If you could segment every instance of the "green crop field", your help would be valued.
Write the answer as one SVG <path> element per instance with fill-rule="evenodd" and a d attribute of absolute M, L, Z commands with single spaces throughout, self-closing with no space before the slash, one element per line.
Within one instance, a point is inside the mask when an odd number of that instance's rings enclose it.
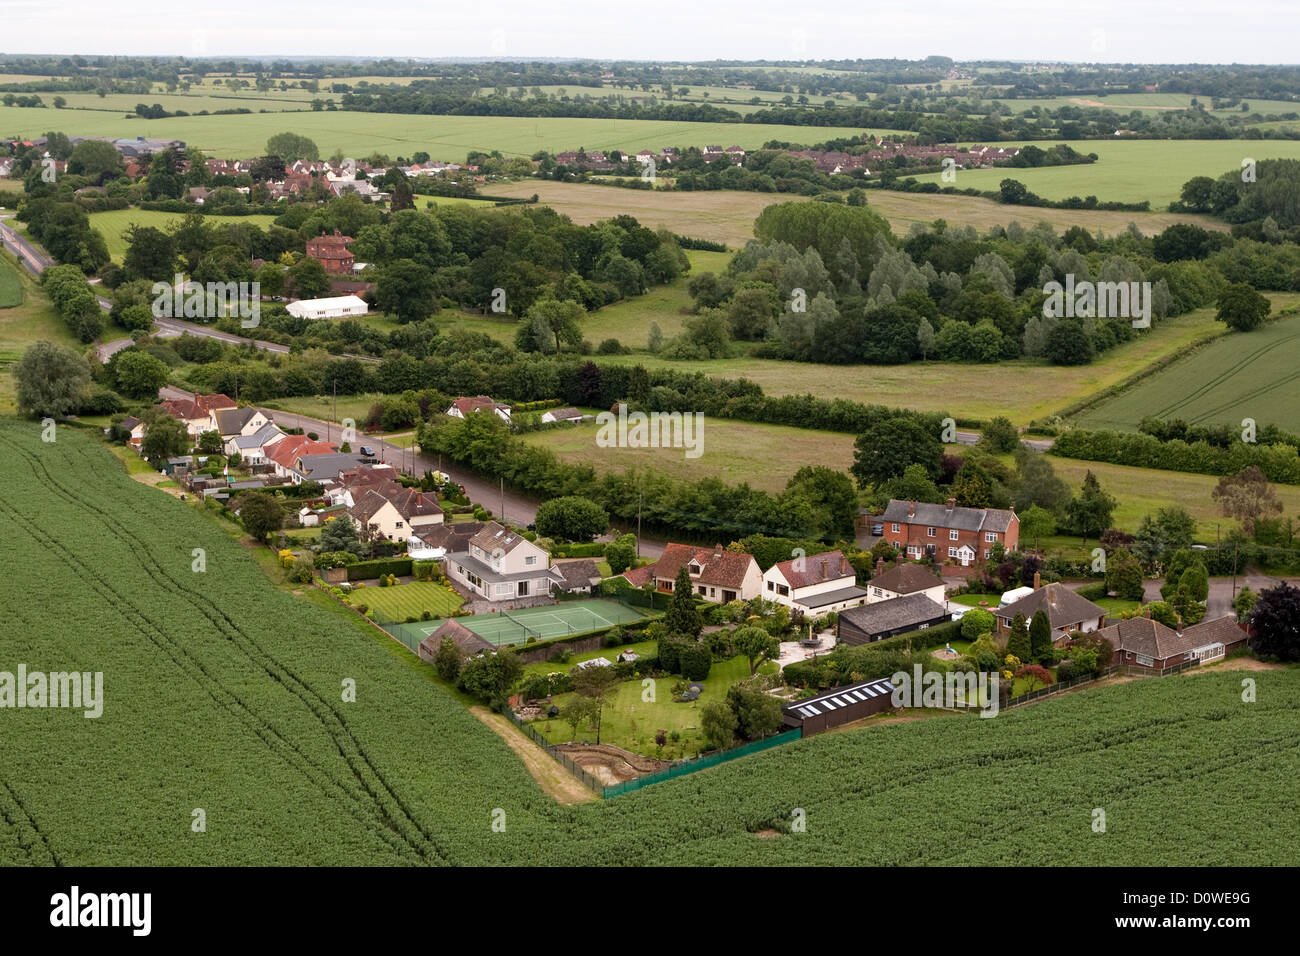
<path fill-rule="evenodd" d="M 123 114 L 70 110 L 55 117 L 52 110 L 0 106 L 0 127 L 10 135 L 39 136 L 56 126 L 69 135 L 174 138 L 221 158 L 241 158 L 262 155 L 268 137 L 289 130 L 312 138 L 324 157 L 339 149 L 349 156 L 362 157 L 376 152 L 408 156 L 423 149 L 435 160 L 463 161 L 470 150 L 499 150 L 506 155 L 530 156 L 540 149 L 555 152 L 579 149 L 632 152 L 669 146 L 737 145 L 750 150 L 771 139 L 811 143 L 825 138 L 826 130 L 798 126 L 611 119 L 436 116 L 335 111 L 176 117 L 156 120 L 127 120 Z M 847 136 L 869 131 L 859 128 L 836 128 L 834 135 Z"/>
<path fill-rule="evenodd" d="M 1031 191 L 1050 200 L 1093 195 L 1104 201 L 1137 202 L 1148 199 L 1153 210 L 1165 210 L 1170 202 L 1179 198 L 1183 183 L 1197 175 L 1216 177 L 1228 171 L 1240 170 L 1243 159 L 1300 158 L 1300 141 L 1221 140 L 1207 141 L 1129 139 L 1117 141 L 1082 140 L 1069 144 L 1082 153 L 1096 153 L 1100 159 L 1094 164 L 1023 169 L 958 170 L 954 184 L 941 183 L 939 173 L 916 176 L 917 181 L 932 181 L 955 187 L 997 191 L 1002 180 L 1009 177 L 1021 182 Z M 1045 149 L 1057 144 L 1050 140 L 1035 143 Z"/>
<path fill-rule="evenodd" d="M 364 588 L 353 592 L 353 603 L 366 605 L 371 609 L 376 620 L 382 623 L 402 622 L 411 617 L 419 618 L 427 610 L 434 619 L 449 616 L 461 607 L 464 599 L 448 586 L 429 582 L 413 582 L 389 587 L 381 587 L 369 584 Z"/>
<path fill-rule="evenodd" d="M 0 309 L 12 308 L 21 305 L 23 301 L 23 291 L 18 272 L 18 268 L 5 259 L 0 259 Z"/>
<path fill-rule="evenodd" d="M 1253 418 L 1260 426 L 1271 423 L 1292 431 L 1300 431 L 1300 373 L 1295 362 L 1300 343 L 1300 317 L 1289 316 L 1250 333 L 1222 337 L 1107 400 L 1082 412 L 1074 422 L 1082 427 L 1135 431 L 1143 417 L 1178 418 L 1194 424 L 1228 424 L 1240 428 L 1243 418 Z"/>
<path fill-rule="evenodd" d="M 111 258 L 119 264 L 127 250 L 126 232 L 131 225 L 151 226 L 166 231 L 169 227 L 185 219 L 185 214 L 152 210 L 124 209 L 90 213 L 91 226 L 103 233 Z M 206 222 L 220 226 L 230 224 L 244 224 L 266 229 L 274 222 L 275 217 L 268 215 L 250 215 L 246 216 L 212 216 L 207 218 Z"/>
<path fill-rule="evenodd" d="M 7 709 L 0 730 L 0 865 L 281 864 L 644 865 L 917 864 L 1282 865 L 1294 860 L 1300 845 L 1293 830 L 1257 826 L 1292 813 L 1300 758 L 1300 670 L 1257 671 L 1258 701 L 1241 703 L 1240 674 L 1220 668 L 1178 678 L 1138 681 L 1072 694 L 986 719 L 952 716 L 816 737 L 601 803 L 559 806 L 533 782 L 512 750 L 407 652 L 363 621 L 272 585 L 249 555 L 213 518 L 130 479 L 94 438 L 64 426 L 49 444 L 32 423 L 0 422 L 0 536 L 6 542 L 0 601 L 9 614 L 2 641 L 6 671 L 24 663 L 29 674 L 74 670 L 103 673 L 102 717 L 62 708 Z M 1016 840 L 988 840 L 990 821 L 1015 820 Z M 807 833 L 788 834 L 792 809 L 806 811 Z M 356 702 L 344 703 L 340 688 L 347 678 L 356 681 Z M 1091 831 L 1094 809 L 1106 810 L 1106 834 Z M 506 834 L 492 831 L 494 810 L 507 816 Z M 195 573 L 193 548 L 204 548 L 206 571 Z M 193 833 L 194 810 L 204 811 L 206 833 Z"/>

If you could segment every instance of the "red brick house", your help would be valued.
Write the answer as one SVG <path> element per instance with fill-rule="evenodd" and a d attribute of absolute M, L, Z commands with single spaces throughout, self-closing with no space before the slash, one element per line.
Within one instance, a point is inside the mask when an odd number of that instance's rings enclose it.
<path fill-rule="evenodd" d="M 943 504 L 938 504 L 892 499 L 881 517 L 884 538 L 906 553 L 909 558 L 918 559 L 929 556 L 939 563 L 948 562 L 966 566 L 988 558 L 995 543 L 1001 543 L 1005 550 L 1014 550 L 1018 545 L 1020 521 L 1013 510 L 968 508 L 956 505 L 952 497 Z"/>
<path fill-rule="evenodd" d="M 341 235 L 336 227 L 332 235 L 325 235 L 306 241 L 306 254 L 320 262 L 327 273 L 334 275 L 351 275 L 356 256 L 348 250 L 348 245 L 353 241 L 352 237 Z"/>
<path fill-rule="evenodd" d="M 636 587 L 640 587 L 653 580 L 657 591 L 672 592 L 678 571 L 685 565 L 695 593 L 707 600 L 719 603 L 728 603 L 735 600 L 749 600 L 762 594 L 763 576 L 755 559 L 750 554 L 725 551 L 720 544 L 710 549 L 687 544 L 669 543 L 657 563 L 624 572 L 623 577 Z"/>
<path fill-rule="evenodd" d="M 1247 632 L 1230 615 L 1193 625 L 1178 632 L 1145 616 L 1120 621 L 1099 631 L 1098 635 L 1110 641 L 1115 650 L 1114 663 L 1159 670 L 1192 661 L 1204 662 L 1217 660 L 1243 647 L 1247 640 Z"/>

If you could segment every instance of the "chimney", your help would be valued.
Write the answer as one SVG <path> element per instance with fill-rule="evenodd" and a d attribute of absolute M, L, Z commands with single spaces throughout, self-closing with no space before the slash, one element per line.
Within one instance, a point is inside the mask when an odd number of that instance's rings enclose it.
<path fill-rule="evenodd" d="M 821 569 L 821 579 L 824 580 L 827 578 L 827 563 L 825 559 L 820 561 Z"/>
<path fill-rule="evenodd" d="M 1033 581 L 1033 588 L 1036 592 L 1041 586 L 1041 576 L 1039 571 L 1035 571 Z"/>
<path fill-rule="evenodd" d="M 908 517 L 910 518 L 915 516 L 916 510 L 916 501 L 912 500 L 909 505 Z"/>
<path fill-rule="evenodd" d="M 720 558 L 722 553 L 723 549 L 720 543 L 715 543 L 714 556 L 716 558 Z"/>
<path fill-rule="evenodd" d="M 904 551 L 900 550 L 896 553 L 895 562 L 896 564 L 900 565 L 903 563 L 905 555 Z"/>
<path fill-rule="evenodd" d="M 875 571 L 876 575 L 879 575 L 884 573 L 885 564 L 883 558 L 878 558 Z"/>
<path fill-rule="evenodd" d="M 956 501 L 955 497 L 949 497 L 946 501 L 946 509 L 948 512 L 952 512 L 956 504 Z"/>

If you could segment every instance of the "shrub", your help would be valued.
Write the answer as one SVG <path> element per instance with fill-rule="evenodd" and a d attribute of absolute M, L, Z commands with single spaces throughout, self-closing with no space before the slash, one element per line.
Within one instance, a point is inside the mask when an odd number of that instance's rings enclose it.
<path fill-rule="evenodd" d="M 701 681 L 706 679 L 711 668 L 712 654 L 708 647 L 698 642 L 683 642 L 680 647 L 678 655 L 678 665 L 682 676 L 691 681 Z"/>

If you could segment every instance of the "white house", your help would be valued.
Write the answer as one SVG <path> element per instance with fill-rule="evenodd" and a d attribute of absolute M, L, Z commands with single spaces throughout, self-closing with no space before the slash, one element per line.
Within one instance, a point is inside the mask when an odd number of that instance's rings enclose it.
<path fill-rule="evenodd" d="M 252 436 L 270 423 L 270 418 L 262 411 L 251 406 L 242 407 L 214 409 L 210 411 L 210 430 L 216 430 L 224 440 L 237 436 Z"/>
<path fill-rule="evenodd" d="M 576 408 L 568 407 L 570 408 L 560 408 L 549 410 L 543 413 L 540 419 L 541 423 L 569 422 L 574 423 L 578 423 L 582 421 L 584 417 L 583 413 Z"/>
<path fill-rule="evenodd" d="M 880 602 L 919 592 L 941 607 L 946 605 L 943 581 L 931 571 L 919 564 L 897 562 L 893 568 L 886 570 L 884 561 L 880 558 L 877 562 L 875 573 L 867 585 L 868 603 Z"/>
<path fill-rule="evenodd" d="M 482 395 L 474 397 L 458 397 L 446 413 L 449 417 L 466 418 L 472 413 L 483 411 L 491 411 L 507 422 L 511 422 L 511 409 L 509 405 L 495 401 L 487 396 Z"/>
<path fill-rule="evenodd" d="M 281 429 L 273 423 L 266 423 L 253 434 L 237 434 L 227 439 L 224 446 L 224 453 L 228 456 L 238 452 L 243 462 L 249 465 L 264 464 L 267 459 L 267 449 L 285 436 Z"/>
<path fill-rule="evenodd" d="M 838 550 L 805 557 L 799 557 L 773 565 L 763 574 L 763 598 L 812 615 L 821 615 L 866 603 L 867 591 L 857 586 L 855 572 L 843 554 Z"/>
<path fill-rule="evenodd" d="M 365 316 L 368 312 L 368 305 L 356 295 L 346 295 L 316 299 L 301 300 L 289 303 L 286 308 L 290 315 L 314 320 L 358 316 Z"/>
<path fill-rule="evenodd" d="M 404 541 L 444 521 L 444 514 L 434 495 L 393 484 L 369 487 L 354 492 L 357 501 L 347 511 L 369 538 L 380 538 L 392 541 Z"/>
<path fill-rule="evenodd" d="M 549 566 L 549 554 L 514 531 L 494 522 L 489 522 L 469 541 L 468 550 L 449 553 L 445 559 L 447 575 L 463 588 L 491 602 L 501 602 L 549 596 L 554 585 L 563 584 L 564 578 Z"/>

